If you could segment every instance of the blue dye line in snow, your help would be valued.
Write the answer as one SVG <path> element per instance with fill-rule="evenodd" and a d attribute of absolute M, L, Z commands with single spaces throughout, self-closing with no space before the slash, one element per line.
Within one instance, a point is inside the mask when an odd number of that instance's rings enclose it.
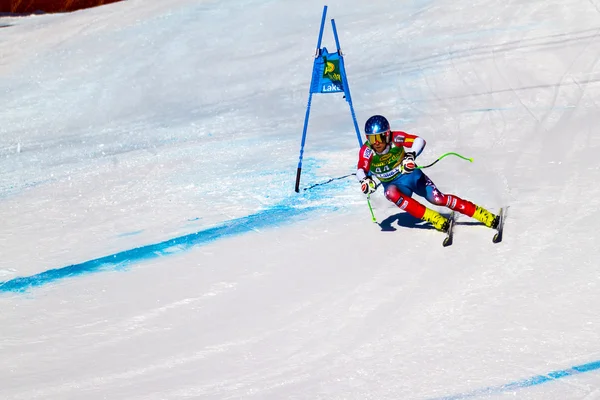
<path fill-rule="evenodd" d="M 571 376 L 600 369 L 600 361 L 595 361 L 585 364 L 572 367 L 568 369 L 555 371 L 542 375 L 532 377 L 502 385 L 475 390 L 471 392 L 444 397 L 436 398 L 431 400 L 459 400 L 502 393 L 539 385 L 545 383 Z"/>
<path fill-rule="evenodd" d="M 24 277 L 19 277 L 0 283 L 0 292 L 22 292 L 30 288 L 45 285 L 63 279 L 90 273 L 111 270 L 116 270 L 138 261 L 146 260 L 184 251 L 196 246 L 202 245 L 223 238 L 241 234 L 262 228 L 276 226 L 312 211 L 316 207 L 296 208 L 288 206 L 278 206 L 241 218 L 231 220 L 211 228 L 158 243 L 124 251 L 111 255 L 56 269 L 51 269 L 35 275 Z"/>

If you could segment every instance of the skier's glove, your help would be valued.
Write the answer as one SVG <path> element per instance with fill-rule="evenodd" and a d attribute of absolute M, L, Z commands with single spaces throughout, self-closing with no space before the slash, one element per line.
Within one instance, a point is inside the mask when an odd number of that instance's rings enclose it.
<path fill-rule="evenodd" d="M 363 193 L 368 194 L 368 195 L 376 191 L 377 186 L 374 180 L 370 177 L 367 177 L 360 181 L 361 185 L 361 189 Z"/>
<path fill-rule="evenodd" d="M 407 152 L 404 157 L 402 161 L 402 173 L 406 173 L 405 174 L 413 172 L 416 168 L 417 166 L 415 160 L 416 156 L 415 152 Z"/>

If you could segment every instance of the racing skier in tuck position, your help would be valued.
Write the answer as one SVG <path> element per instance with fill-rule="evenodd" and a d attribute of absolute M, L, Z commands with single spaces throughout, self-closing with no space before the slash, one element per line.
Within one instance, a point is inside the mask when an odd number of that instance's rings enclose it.
<path fill-rule="evenodd" d="M 491 228 L 497 228 L 500 218 L 487 210 L 471 202 L 450 194 L 445 194 L 440 191 L 427 175 L 417 168 L 415 160 L 422 152 L 426 144 L 425 140 L 418 136 L 401 131 L 392 131 L 388 120 L 379 114 L 371 117 L 366 121 L 365 130 L 367 141 L 360 149 L 358 167 L 356 175 L 361 184 L 361 190 L 366 194 L 372 194 L 378 186 L 371 176 L 376 176 L 383 186 L 386 198 L 414 217 L 429 222 L 439 231 L 446 232 L 449 227 L 449 220 L 437 212 L 426 207 L 411 197 L 414 192 L 436 206 L 443 206 L 477 220 Z"/>

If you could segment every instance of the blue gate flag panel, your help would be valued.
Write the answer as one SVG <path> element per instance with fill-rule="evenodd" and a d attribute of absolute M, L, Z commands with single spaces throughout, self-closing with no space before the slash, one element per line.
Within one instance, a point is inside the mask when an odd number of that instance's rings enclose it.
<path fill-rule="evenodd" d="M 325 47 L 321 49 L 321 53 L 319 57 L 315 59 L 313 71 L 313 76 L 311 88 L 311 93 L 329 93 L 344 92 L 344 87 L 342 78 L 343 70 L 343 62 L 340 61 L 341 57 L 338 52 L 330 53 Z"/>

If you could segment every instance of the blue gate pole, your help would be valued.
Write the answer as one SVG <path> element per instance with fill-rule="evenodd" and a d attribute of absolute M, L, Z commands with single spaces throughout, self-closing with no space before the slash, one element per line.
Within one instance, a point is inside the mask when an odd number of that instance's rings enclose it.
<path fill-rule="evenodd" d="M 336 44 L 337 50 L 340 57 L 340 62 L 342 70 L 342 81 L 344 89 L 345 96 L 350 108 L 351 114 L 360 148 L 363 144 L 355 113 L 350 92 L 350 90 L 346 75 L 345 67 L 343 59 L 343 55 L 340 46 L 339 40 L 335 23 L 334 19 L 331 19 L 332 27 Z"/>
<path fill-rule="evenodd" d="M 295 192 L 299 193 L 299 188 L 302 165 L 302 162 L 307 131 L 312 98 L 313 90 L 313 86 L 315 83 L 315 77 L 316 59 L 320 56 L 321 50 L 321 44 L 324 28 L 326 17 L 327 10 L 327 6 L 325 4 L 323 11 L 319 34 L 317 44 L 315 55 L 315 60 L 313 64 L 313 71 L 311 79 L 311 83 L 309 91 L 309 95 L 307 105 L 301 142 L 297 172 L 295 186 Z"/>

